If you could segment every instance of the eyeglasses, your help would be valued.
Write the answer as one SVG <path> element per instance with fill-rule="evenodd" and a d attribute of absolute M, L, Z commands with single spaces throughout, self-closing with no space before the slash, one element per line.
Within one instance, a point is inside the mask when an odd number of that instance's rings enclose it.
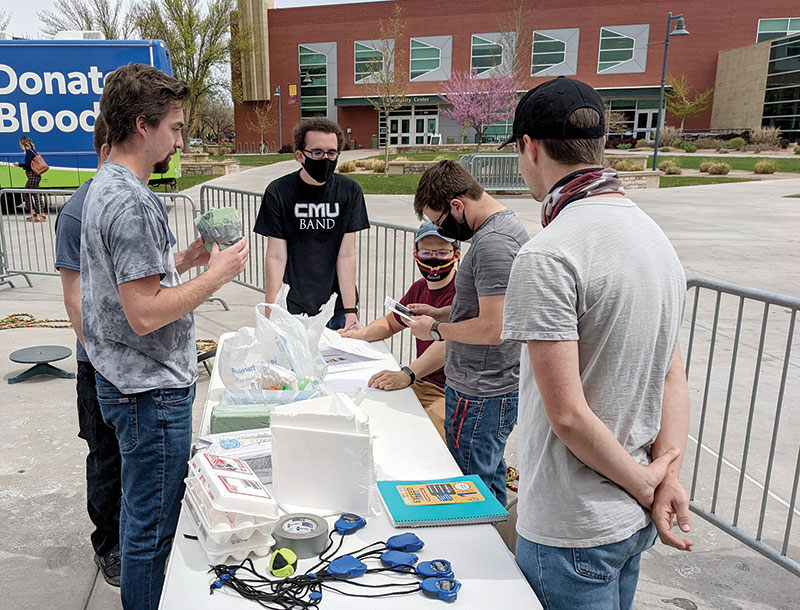
<path fill-rule="evenodd" d="M 454 253 L 454 249 L 440 250 L 435 250 L 421 249 L 417 251 L 418 255 L 423 258 L 448 258 Z"/>
<path fill-rule="evenodd" d="M 456 198 L 460 197 L 466 194 L 469 190 L 464 190 L 454 194 L 449 199 L 448 203 L 445 208 L 439 216 L 433 223 L 436 227 L 441 228 L 441 223 L 445 217 L 450 211 L 449 201 Z"/>
<path fill-rule="evenodd" d="M 450 212 L 449 207 L 442 211 L 442 212 L 439 216 L 433 223 L 437 228 L 441 228 L 441 223 L 446 215 Z"/>
<path fill-rule="evenodd" d="M 326 151 L 318 149 L 310 150 L 303 149 L 303 153 L 308 153 L 307 156 L 314 160 L 320 160 L 326 157 L 330 160 L 334 161 L 337 160 L 340 155 L 340 151 L 336 150 L 330 150 Z"/>

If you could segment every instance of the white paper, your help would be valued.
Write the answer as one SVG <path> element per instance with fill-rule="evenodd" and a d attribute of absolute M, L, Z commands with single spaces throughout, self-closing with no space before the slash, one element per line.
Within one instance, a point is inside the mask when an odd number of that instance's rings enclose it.
<path fill-rule="evenodd" d="M 372 360 L 383 359 L 384 355 L 376 348 L 367 342 L 362 340 L 342 337 L 339 333 L 331 329 L 325 328 L 322 335 L 319 346 L 321 351 L 331 347 L 337 350 L 363 357 Z"/>
<path fill-rule="evenodd" d="M 373 368 L 374 364 L 373 359 L 332 348 L 325 348 L 320 351 L 327 366 L 328 374 L 346 371 Z"/>

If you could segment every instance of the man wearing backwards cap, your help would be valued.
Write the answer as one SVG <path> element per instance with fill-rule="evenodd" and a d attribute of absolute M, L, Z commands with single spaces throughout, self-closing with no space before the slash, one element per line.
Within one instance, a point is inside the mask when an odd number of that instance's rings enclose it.
<path fill-rule="evenodd" d="M 542 232 L 522 247 L 513 265 L 505 301 L 503 339 L 521 342 L 519 435 L 520 477 L 516 559 L 545 608 L 632 609 L 641 552 L 653 545 L 657 532 L 664 544 L 688 551 L 693 543 L 671 533 L 673 514 L 684 532 L 689 531 L 688 497 L 677 480 L 690 420 L 688 390 L 678 343 L 686 283 L 679 259 L 663 231 L 625 195 L 615 171 L 602 168 L 604 144 L 604 108 L 597 91 L 580 81 L 559 77 L 528 92 L 518 103 L 511 138 L 519 146 L 519 169 L 535 199 L 542 202 Z"/>

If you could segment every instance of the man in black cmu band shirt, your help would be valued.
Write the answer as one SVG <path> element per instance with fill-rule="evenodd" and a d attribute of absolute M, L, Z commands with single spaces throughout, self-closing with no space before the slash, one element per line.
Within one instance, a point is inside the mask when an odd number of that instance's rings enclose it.
<path fill-rule="evenodd" d="M 302 166 L 300 170 L 273 181 L 265 190 L 254 231 L 268 238 L 265 269 L 265 301 L 272 304 L 283 282 L 290 287 L 287 299 L 288 310 L 294 314 L 316 315 L 334 292 L 338 294 L 334 315 L 328 324 L 330 328 L 360 328 L 357 311 L 355 233 L 369 227 L 364 197 L 360 185 L 350 178 L 334 172 L 344 141 L 343 132 L 337 124 L 321 117 L 301 121 L 293 131 L 295 157 Z"/>

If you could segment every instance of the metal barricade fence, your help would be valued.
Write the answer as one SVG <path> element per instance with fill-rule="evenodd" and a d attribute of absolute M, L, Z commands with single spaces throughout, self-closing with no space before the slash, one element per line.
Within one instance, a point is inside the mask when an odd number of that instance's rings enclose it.
<path fill-rule="evenodd" d="M 359 293 L 360 320 L 365 325 L 386 313 L 383 307 L 384 297 L 388 295 L 399 299 L 415 279 L 413 258 L 415 227 L 408 227 L 372 220 L 370 229 L 358 233 L 356 237 L 357 271 L 357 286 Z M 250 258 L 247 267 L 235 282 L 263 293 L 265 276 L 266 238 L 253 232 L 263 193 L 206 185 L 202 185 L 200 196 L 200 206 L 202 214 L 212 207 L 230 206 L 239 210 L 244 226 L 244 234 L 249 238 Z M 414 341 L 409 332 L 405 331 L 390 339 L 390 346 L 395 357 L 404 365 L 415 359 Z"/>
<path fill-rule="evenodd" d="M 800 360 L 796 348 L 795 327 L 800 299 L 713 280 L 694 279 L 689 281 L 687 323 L 683 337 L 686 347 L 686 368 L 693 408 L 690 439 L 696 446 L 687 448 L 685 471 L 691 469 L 690 498 L 692 511 L 800 577 L 800 532 L 792 530 L 793 522 L 799 515 L 797 500 L 800 477 L 800 374 Z"/>
<path fill-rule="evenodd" d="M 512 190 L 527 190 L 527 187 L 519 171 L 518 155 L 514 154 L 490 153 L 475 153 L 458 156 L 458 162 L 474 176 L 484 189 L 493 191 Z"/>
<path fill-rule="evenodd" d="M 30 275 L 58 275 L 55 265 L 55 223 L 58 212 L 72 194 L 72 190 L 26 189 L 2 189 L 0 193 L 0 269 L 0 283 L 14 284 L 8 279 L 20 275 L 32 287 Z M 37 210 L 47 219 L 40 222 L 33 222 L 32 212 Z M 26 201 L 30 202 L 32 211 L 25 212 Z"/>

